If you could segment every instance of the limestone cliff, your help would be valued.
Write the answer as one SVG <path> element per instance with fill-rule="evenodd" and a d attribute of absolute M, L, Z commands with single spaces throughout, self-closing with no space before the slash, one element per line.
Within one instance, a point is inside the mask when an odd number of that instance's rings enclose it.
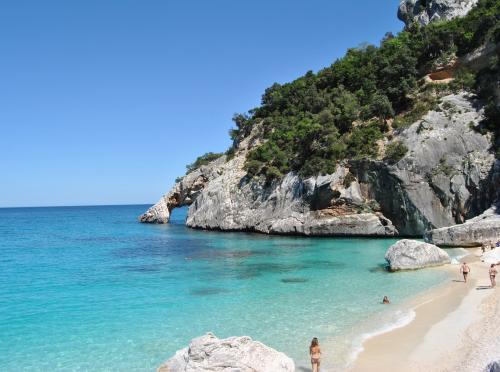
<path fill-rule="evenodd" d="M 167 223 L 171 208 L 190 204 L 187 222 L 188 227 L 229 231 L 254 231 L 263 233 L 332 236 L 346 235 L 367 236 L 420 235 L 429 229 L 454 225 L 479 214 L 488 208 L 499 195 L 500 166 L 489 150 L 491 140 L 489 135 L 480 133 L 474 129 L 482 117 L 482 107 L 469 94 L 445 96 L 437 111 L 430 112 L 421 119 L 395 135 L 393 141 L 403 141 L 410 151 L 394 165 L 380 160 L 347 161 L 339 165 L 333 174 L 302 179 L 292 172 L 279 181 L 269 184 L 262 180 L 248 178 L 243 167 L 248 150 L 258 143 L 258 129 L 241 143 L 232 159 L 221 158 L 187 175 L 164 197 L 141 217 L 141 221 Z"/>
<path fill-rule="evenodd" d="M 478 0 L 401 0 L 398 12 L 398 18 L 403 21 L 407 25 L 417 22 L 424 25 L 437 20 L 448 20 L 465 15 L 477 4 Z"/>

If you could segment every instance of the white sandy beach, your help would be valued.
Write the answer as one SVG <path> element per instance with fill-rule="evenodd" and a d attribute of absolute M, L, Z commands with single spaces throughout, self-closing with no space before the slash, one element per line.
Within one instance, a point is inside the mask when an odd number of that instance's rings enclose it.
<path fill-rule="evenodd" d="M 488 271 L 489 265 L 480 261 L 478 250 L 470 250 L 471 255 L 465 258 L 471 268 L 470 281 L 465 285 L 459 271 L 459 265 L 449 265 L 446 270 L 456 270 L 456 280 L 446 284 L 414 299 L 407 306 L 415 311 L 416 317 L 412 322 L 405 326 L 369 339 L 363 345 L 364 349 L 351 367 L 350 371 L 381 371 L 389 369 L 399 371 L 483 371 L 490 361 L 500 360 L 500 288 L 490 289 Z"/>

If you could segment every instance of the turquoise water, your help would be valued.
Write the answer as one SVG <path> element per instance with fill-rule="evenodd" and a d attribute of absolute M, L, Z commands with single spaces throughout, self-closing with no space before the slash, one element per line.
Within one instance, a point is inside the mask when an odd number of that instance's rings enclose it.
<path fill-rule="evenodd" d="M 151 371 L 194 337 L 211 331 L 220 337 L 248 335 L 286 353 L 298 361 L 306 361 L 308 342 L 314 335 L 323 340 L 338 338 L 381 310 L 380 299 L 386 293 L 397 303 L 448 278 L 445 272 L 437 270 L 390 274 L 383 270 L 385 251 L 395 240 L 343 239 L 313 239 L 286 237 L 271 237 L 253 234 L 194 231 L 183 227 L 186 210 L 176 211 L 171 225 L 144 225 L 136 222 L 136 218 L 147 206 L 112 206 L 106 207 L 80 207 L 0 209 L 0 371 L 34 370 L 47 371 L 91 370 L 96 371 Z"/>

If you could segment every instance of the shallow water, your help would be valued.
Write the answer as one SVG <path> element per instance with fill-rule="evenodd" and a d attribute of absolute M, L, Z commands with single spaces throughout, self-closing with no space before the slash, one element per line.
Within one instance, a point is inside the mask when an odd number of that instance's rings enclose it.
<path fill-rule="evenodd" d="M 385 308 L 379 303 L 384 294 L 396 304 L 419 292 L 447 280 L 445 271 L 429 270 L 391 274 L 383 270 L 385 250 L 396 240 L 390 239 L 319 239 L 287 237 L 271 237 L 254 234 L 205 232 L 187 229 L 182 225 L 186 210 L 176 211 L 171 225 L 144 225 L 136 222 L 136 218 L 147 206 L 110 206 L 106 207 L 79 207 L 0 209 L 0 371 L 37 370 L 51 371 L 84 370 L 117 370 L 140 371 L 152 370 L 195 337 L 211 331 L 220 337 L 248 335 L 286 353 L 300 363 L 307 360 L 307 344 L 314 335 L 322 340 L 335 339 L 351 332 L 359 324 Z"/>

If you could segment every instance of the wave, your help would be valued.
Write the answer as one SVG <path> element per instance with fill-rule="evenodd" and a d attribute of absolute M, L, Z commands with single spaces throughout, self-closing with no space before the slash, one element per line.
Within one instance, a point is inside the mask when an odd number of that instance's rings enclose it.
<path fill-rule="evenodd" d="M 364 349 L 363 344 L 368 340 L 375 337 L 392 331 L 396 329 L 402 328 L 406 326 L 412 322 L 416 317 L 416 312 L 412 309 L 407 311 L 398 310 L 392 314 L 395 319 L 384 324 L 377 328 L 373 331 L 364 333 L 357 338 L 353 341 L 353 349 L 349 357 L 348 363 L 348 367 L 351 366 L 358 356 Z"/>
<path fill-rule="evenodd" d="M 452 249 L 448 250 L 448 252 L 451 258 L 451 263 L 454 264 L 460 264 L 460 260 L 470 254 L 466 249 L 462 248 L 455 248 L 457 249 Z"/>

